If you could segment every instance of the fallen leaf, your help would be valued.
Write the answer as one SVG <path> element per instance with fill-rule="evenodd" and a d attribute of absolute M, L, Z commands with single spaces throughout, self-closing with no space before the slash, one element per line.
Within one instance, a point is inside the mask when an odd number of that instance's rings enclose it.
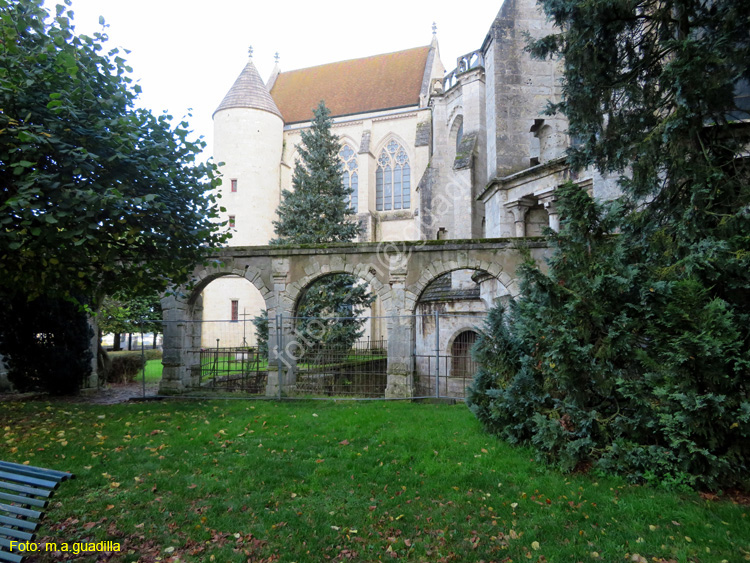
<path fill-rule="evenodd" d="M 537 550 L 541 549 L 540 548 L 540 545 L 538 541 L 535 541 L 531 543 L 531 545 L 532 549 Z"/>

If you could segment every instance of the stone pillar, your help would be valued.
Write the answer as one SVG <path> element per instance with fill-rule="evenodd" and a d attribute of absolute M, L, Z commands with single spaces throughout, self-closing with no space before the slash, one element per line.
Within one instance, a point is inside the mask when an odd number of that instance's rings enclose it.
<path fill-rule="evenodd" d="M 547 210 L 549 219 L 549 227 L 556 232 L 559 232 L 560 224 L 559 212 L 556 205 L 557 197 L 553 192 L 549 194 L 541 195 L 538 200 L 544 207 Z"/>
<path fill-rule="evenodd" d="M 269 320 L 269 359 L 266 392 L 266 396 L 275 397 L 293 392 L 296 385 L 296 370 L 297 348 L 294 338 L 293 302 L 287 294 L 287 287 L 290 267 L 289 258 L 276 258 L 272 260 L 273 301 L 268 310 Z M 277 315 L 282 315 L 281 327 L 277 325 Z"/>
<path fill-rule="evenodd" d="M 188 333 L 189 308 L 187 303 L 172 295 L 161 299 L 163 314 L 163 372 L 159 390 L 159 394 L 176 394 L 184 391 L 190 381 L 190 367 L 187 354 L 191 340 Z"/>
<path fill-rule="evenodd" d="M 407 398 L 413 396 L 414 388 L 412 342 L 413 344 L 414 319 L 407 307 L 405 287 L 407 268 L 407 258 L 402 255 L 398 255 L 390 258 L 390 268 L 391 304 L 388 321 L 387 374 L 386 398 Z"/>
<path fill-rule="evenodd" d="M 515 237 L 526 237 L 526 232 L 525 217 L 531 205 L 530 203 L 523 200 L 519 200 L 505 204 L 506 209 L 513 215 L 515 227 Z"/>

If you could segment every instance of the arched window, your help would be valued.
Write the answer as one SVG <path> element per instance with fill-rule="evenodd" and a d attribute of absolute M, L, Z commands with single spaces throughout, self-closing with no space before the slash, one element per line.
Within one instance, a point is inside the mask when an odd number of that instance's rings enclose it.
<path fill-rule="evenodd" d="M 453 361 L 453 368 L 451 372 L 451 376 L 465 378 L 472 378 L 475 372 L 477 367 L 471 355 L 471 351 L 477 339 L 478 335 L 475 331 L 467 330 L 458 334 L 451 347 L 451 354 Z"/>
<path fill-rule="evenodd" d="M 342 180 L 343 186 L 347 189 L 351 189 L 351 193 L 347 197 L 347 202 L 350 208 L 356 213 L 358 210 L 358 165 L 356 155 L 353 149 L 346 143 L 340 150 L 339 155 L 341 162 Z"/>
<path fill-rule="evenodd" d="M 376 173 L 376 210 L 381 211 L 404 209 L 410 208 L 410 167 L 407 153 L 400 144 L 392 140 L 382 151 L 378 159 L 378 167 Z"/>

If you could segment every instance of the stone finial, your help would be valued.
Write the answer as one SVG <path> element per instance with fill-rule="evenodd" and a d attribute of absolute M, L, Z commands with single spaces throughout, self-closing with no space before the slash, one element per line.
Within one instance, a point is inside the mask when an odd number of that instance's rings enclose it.
<path fill-rule="evenodd" d="M 274 56 L 275 64 L 279 65 L 280 57 L 279 52 L 276 52 Z"/>
<path fill-rule="evenodd" d="M 249 46 L 248 51 L 249 58 L 252 59 L 253 57 L 253 47 L 251 46 Z"/>
<path fill-rule="evenodd" d="M 435 22 L 433 22 L 432 27 L 432 31 L 433 35 L 436 35 L 437 30 L 437 26 Z"/>

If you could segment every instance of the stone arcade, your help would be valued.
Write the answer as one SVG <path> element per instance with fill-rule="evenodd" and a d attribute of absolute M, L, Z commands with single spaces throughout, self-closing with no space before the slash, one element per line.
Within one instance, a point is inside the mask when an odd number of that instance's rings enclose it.
<path fill-rule="evenodd" d="M 203 302 L 201 293 L 209 283 L 226 276 L 236 276 L 250 282 L 262 295 L 269 314 L 270 334 L 275 334 L 277 314 L 286 319 L 281 326 L 282 344 L 280 354 L 270 344 L 269 375 L 266 393 L 274 397 L 279 391 L 278 372 L 281 363 L 282 387 L 293 387 L 295 380 L 295 359 L 291 347 L 293 326 L 290 319 L 305 288 L 322 276 L 339 272 L 352 274 L 369 283 L 388 315 L 387 397 L 411 397 L 414 388 L 413 343 L 415 335 L 414 316 L 420 297 L 431 282 L 450 272 L 471 269 L 485 274 L 486 281 L 481 284 L 484 301 L 491 305 L 498 294 L 519 295 L 515 273 L 523 258 L 514 239 L 489 239 L 480 241 L 443 241 L 390 243 L 387 247 L 376 243 L 311 247 L 249 247 L 228 249 L 217 256 L 213 265 L 196 271 L 197 284 L 190 293 L 164 298 L 164 369 L 160 393 L 177 393 L 196 385 L 199 374 L 192 372 L 193 366 L 201 369 L 197 356 L 201 347 Z M 530 240 L 523 242 L 538 263 L 543 264 L 547 249 L 543 240 Z"/>

